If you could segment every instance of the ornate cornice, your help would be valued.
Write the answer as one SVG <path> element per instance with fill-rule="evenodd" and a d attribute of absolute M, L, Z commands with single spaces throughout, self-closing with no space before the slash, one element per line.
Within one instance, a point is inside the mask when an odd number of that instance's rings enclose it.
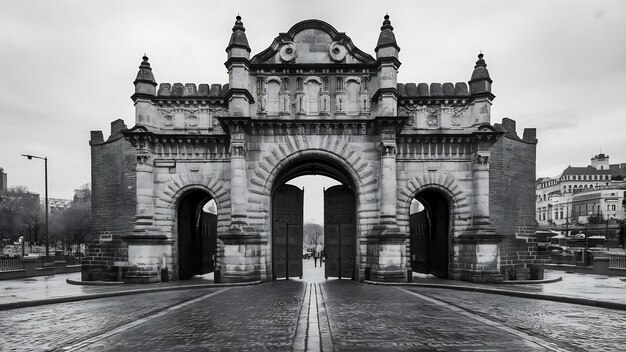
<path fill-rule="evenodd" d="M 284 119 L 253 119 L 250 117 L 233 117 L 227 116 L 218 118 L 224 130 L 230 134 L 237 132 L 244 132 L 250 135 L 364 135 L 376 135 L 381 133 L 381 131 L 390 129 L 399 134 L 407 120 L 407 117 L 391 116 L 381 116 L 373 119 L 369 118 L 322 119 L 308 119 L 304 120 Z"/>
<path fill-rule="evenodd" d="M 258 64 L 262 64 L 268 60 L 279 51 L 280 46 L 289 42 L 293 42 L 295 35 L 300 32 L 307 29 L 317 29 L 326 33 L 331 37 L 333 41 L 343 44 L 350 53 L 356 58 L 364 63 L 375 64 L 376 60 L 370 55 L 357 48 L 349 37 L 344 32 L 339 32 L 331 25 L 323 21 L 313 19 L 309 19 L 298 23 L 291 27 L 287 33 L 280 33 L 274 40 L 270 46 L 252 58 L 251 61 L 253 65 Z"/>

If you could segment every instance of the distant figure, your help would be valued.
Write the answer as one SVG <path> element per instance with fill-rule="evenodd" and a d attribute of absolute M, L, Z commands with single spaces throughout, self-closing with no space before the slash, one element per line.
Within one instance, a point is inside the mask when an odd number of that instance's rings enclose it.
<path fill-rule="evenodd" d="M 319 252 L 317 251 L 315 251 L 313 256 L 314 260 L 315 267 L 317 267 L 317 261 L 319 257 Z M 321 263 L 320 264 L 321 266 Z"/>
<path fill-rule="evenodd" d="M 618 238 L 620 246 L 626 251 L 626 231 L 620 230 L 618 230 Z"/>

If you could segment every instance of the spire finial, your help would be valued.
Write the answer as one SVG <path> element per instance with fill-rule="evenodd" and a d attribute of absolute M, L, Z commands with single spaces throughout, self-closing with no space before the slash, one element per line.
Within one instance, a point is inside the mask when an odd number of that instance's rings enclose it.
<path fill-rule="evenodd" d="M 383 24 L 381 27 L 381 31 L 386 30 L 384 29 L 388 29 L 392 31 L 393 31 L 393 26 L 392 28 L 391 22 L 389 19 L 390 17 L 388 13 L 385 14 Z"/>
<path fill-rule="evenodd" d="M 487 65 L 484 59 L 483 60 L 484 55 L 481 50 L 479 54 L 478 55 L 478 59 L 476 62 L 475 69 L 479 67 L 486 67 Z"/>
<path fill-rule="evenodd" d="M 238 14 L 236 17 L 236 19 L 234 27 L 232 29 L 234 33 L 237 29 L 238 30 L 245 32 L 245 29 L 241 20 L 243 18 Z"/>

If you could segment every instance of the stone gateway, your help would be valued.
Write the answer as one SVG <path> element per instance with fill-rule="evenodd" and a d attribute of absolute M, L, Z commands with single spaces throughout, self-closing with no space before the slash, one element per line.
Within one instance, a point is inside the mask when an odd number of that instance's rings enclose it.
<path fill-rule="evenodd" d="M 123 280 L 127 282 L 151 282 L 182 279 L 215 270 L 215 279 L 226 283 L 302 276 L 302 190 L 284 183 L 298 176 L 310 174 L 329 176 L 342 184 L 324 191 L 326 276 L 379 281 L 408 281 L 413 270 L 446 278 L 481 282 L 530 277 L 531 265 L 542 260 L 531 240 L 535 229 L 534 198 L 536 130 L 526 128 L 521 139 L 516 133 L 514 121 L 506 118 L 499 124 L 491 124 L 492 83 L 483 54 L 479 55 L 468 83 L 398 83 L 399 51 L 389 16 L 385 16 L 373 57 L 356 47 L 348 36 L 321 20 L 306 20 L 279 34 L 266 49 L 250 58 L 250 50 L 241 17 L 237 16 L 227 51 L 228 84 L 157 83 L 147 56 L 140 64 L 132 97 L 136 110 L 136 124 L 128 129 L 121 120 L 114 121 L 106 141 L 101 131 L 91 132 L 93 222 L 100 236 L 91 242 L 83 267 L 83 280 Z"/>

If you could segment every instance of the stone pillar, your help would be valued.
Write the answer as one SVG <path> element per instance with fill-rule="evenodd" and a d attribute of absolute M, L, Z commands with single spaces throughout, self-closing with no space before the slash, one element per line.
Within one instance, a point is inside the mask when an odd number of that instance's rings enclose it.
<path fill-rule="evenodd" d="M 147 231 L 147 227 L 153 225 L 154 213 L 154 208 L 153 203 L 154 191 L 153 162 L 149 153 L 137 154 L 136 175 L 136 183 L 137 201 L 136 216 L 135 231 Z"/>
<path fill-rule="evenodd" d="M 261 237 L 255 228 L 247 224 L 247 202 L 248 198 L 247 187 L 246 157 L 247 151 L 243 132 L 237 130 L 230 132 L 231 138 L 231 224 L 226 232 L 217 236 L 221 242 L 221 251 L 218 264 L 222 282 L 241 282 L 259 280 L 265 278 L 266 264 L 262 256 L 263 250 L 267 244 L 267 239 Z"/>
<path fill-rule="evenodd" d="M 246 163 L 246 158 L 247 150 L 245 144 L 244 136 L 243 132 L 235 132 L 231 134 L 231 185 L 230 189 L 231 193 L 231 219 L 233 223 L 245 223 L 247 199 L 247 186 Z"/>
<path fill-rule="evenodd" d="M 365 266 L 370 272 L 370 279 L 374 281 L 406 281 L 406 254 L 405 254 L 407 234 L 401 233 L 397 225 L 396 213 L 397 195 L 396 152 L 395 129 L 382 129 L 381 136 L 380 154 L 381 160 L 380 189 L 380 221 L 365 238 L 361 240 L 361 246 L 366 248 Z"/>
<path fill-rule="evenodd" d="M 458 258 L 451 275 L 453 279 L 461 279 L 473 282 L 499 282 L 504 279 L 500 272 L 499 245 L 504 236 L 496 234 L 495 230 L 489 220 L 489 150 L 479 148 L 475 153 L 472 165 L 472 223 L 455 241 L 455 252 Z"/>
<path fill-rule="evenodd" d="M 171 251 L 171 241 L 163 234 L 155 234 L 152 228 L 154 221 L 154 178 L 153 171 L 154 167 L 151 155 L 144 151 L 136 156 L 137 160 L 136 169 L 136 195 L 137 201 L 134 228 L 131 234 L 122 236 L 123 240 L 127 242 L 128 248 L 128 263 L 114 263 L 114 267 L 128 266 L 128 271 L 124 278 L 125 283 L 152 283 L 161 281 L 161 270 L 164 259 Z M 141 145 L 137 146 L 142 149 Z"/>
<path fill-rule="evenodd" d="M 381 213 L 380 217 L 383 224 L 396 224 L 396 195 L 397 191 L 396 168 L 396 154 L 395 133 L 392 131 L 384 131 L 382 134 L 382 142 L 380 147 L 381 159 Z"/>
<path fill-rule="evenodd" d="M 489 227 L 490 224 L 489 219 L 489 162 L 490 152 L 487 150 L 476 150 L 475 157 L 472 166 L 472 189 L 473 193 L 472 210 L 472 215 L 473 219 L 472 224 L 476 227 Z"/>

